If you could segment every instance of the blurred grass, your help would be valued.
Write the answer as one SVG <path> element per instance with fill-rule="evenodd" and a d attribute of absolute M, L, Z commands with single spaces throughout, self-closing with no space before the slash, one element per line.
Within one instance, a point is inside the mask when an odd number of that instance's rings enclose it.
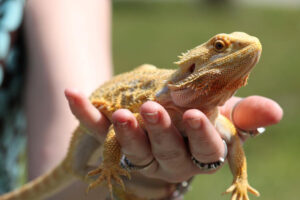
<path fill-rule="evenodd" d="M 177 67 L 172 63 L 177 60 L 177 55 L 184 51 L 204 42 L 215 34 L 223 32 L 228 33 L 235 31 L 243 31 L 258 37 L 261 41 L 263 46 L 263 52 L 261 60 L 251 75 L 248 86 L 239 91 L 238 96 L 259 95 L 264 95 L 277 101 L 283 107 L 285 114 L 282 122 L 278 125 L 268 128 L 264 135 L 248 141 L 244 146 L 248 158 L 249 180 L 252 185 L 261 192 L 261 199 L 266 200 L 299 199 L 298 191 L 300 184 L 300 163 L 298 159 L 300 152 L 300 138 L 298 134 L 300 127 L 300 75 L 300 20 L 300 9 L 290 8 L 246 7 L 237 6 L 217 7 L 191 3 L 142 3 L 114 2 L 113 7 L 113 49 L 115 72 L 120 73 L 131 69 L 143 63 L 150 63 L 163 68 Z M 229 199 L 229 195 L 222 197 L 221 193 L 229 186 L 232 180 L 231 174 L 227 166 L 214 175 L 202 175 L 197 177 L 193 184 L 193 189 L 186 196 L 186 200 L 207 199 Z"/>

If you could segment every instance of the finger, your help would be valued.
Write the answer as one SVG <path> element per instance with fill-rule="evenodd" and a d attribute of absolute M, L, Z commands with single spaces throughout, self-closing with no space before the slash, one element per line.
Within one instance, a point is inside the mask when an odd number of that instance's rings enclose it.
<path fill-rule="evenodd" d="M 215 162 L 220 160 L 220 158 L 224 158 L 225 150 L 224 144 L 219 134 L 215 128 L 212 124 L 202 112 L 196 109 L 192 109 L 185 112 L 183 116 L 183 119 L 185 123 L 188 138 L 191 152 L 194 157 L 199 161 L 204 163 L 208 163 Z"/>
<path fill-rule="evenodd" d="M 145 123 L 146 130 L 147 130 L 151 145 L 153 155 L 159 164 L 157 174 L 161 174 L 165 171 L 164 177 L 161 178 L 167 179 L 172 182 L 176 180 L 172 180 L 170 179 L 178 178 L 182 178 L 174 176 L 174 172 L 182 172 L 181 176 L 185 176 L 189 173 L 192 173 L 193 165 L 188 155 L 185 144 L 182 137 L 178 131 L 172 124 L 170 117 L 166 110 L 160 105 L 157 103 L 148 101 L 141 106 L 140 111 Z M 172 174 L 174 177 L 168 177 L 168 174 Z"/>
<path fill-rule="evenodd" d="M 226 102 L 223 106 L 220 107 L 220 112 L 229 119 L 230 119 L 231 112 L 233 108 L 233 106 L 234 108 L 236 104 L 244 98 L 238 97 L 232 96 L 234 97 L 232 97 L 228 100 Z"/>
<path fill-rule="evenodd" d="M 80 122 L 93 133 L 94 133 L 96 137 L 103 141 L 105 137 L 110 123 L 109 122 L 106 117 L 99 112 L 90 102 L 83 94 L 76 90 L 72 89 L 66 89 L 65 91 L 65 95 L 68 101 L 71 111 Z"/>
<path fill-rule="evenodd" d="M 270 99 L 264 97 L 258 96 L 251 96 L 242 100 L 238 103 L 234 109 L 234 112 L 232 118 L 236 126 L 242 129 L 247 130 L 253 130 L 259 127 L 263 127 L 271 125 L 276 124 L 282 119 L 283 112 L 280 106 L 274 101 Z M 235 101 L 239 101 L 236 98 Z M 228 108 L 225 110 L 229 110 Z"/>
<path fill-rule="evenodd" d="M 122 148 L 122 151 L 130 161 L 133 165 L 141 166 L 145 165 L 152 161 L 153 157 L 151 151 L 150 145 L 147 137 L 143 130 L 139 126 L 138 122 L 132 113 L 128 110 L 124 109 L 120 109 L 113 113 L 112 120 L 116 134 L 118 140 Z"/>

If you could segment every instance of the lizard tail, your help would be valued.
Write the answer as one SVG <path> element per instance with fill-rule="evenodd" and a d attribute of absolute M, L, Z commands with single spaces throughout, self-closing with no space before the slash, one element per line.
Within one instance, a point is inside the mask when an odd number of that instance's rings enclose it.
<path fill-rule="evenodd" d="M 0 200 L 38 200 L 43 199 L 47 197 L 61 189 L 65 186 L 66 186 L 72 182 L 74 178 L 70 172 L 68 172 L 68 161 L 64 160 L 62 163 L 52 170 L 44 175 L 39 177 L 32 181 L 31 181 L 20 188 L 8 193 L 1 196 L 0 195 Z"/>

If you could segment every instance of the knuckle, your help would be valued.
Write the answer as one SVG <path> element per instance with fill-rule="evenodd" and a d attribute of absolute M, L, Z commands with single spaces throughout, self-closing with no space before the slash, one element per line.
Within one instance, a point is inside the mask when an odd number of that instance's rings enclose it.
<path fill-rule="evenodd" d="M 150 141 L 151 139 L 151 143 L 155 143 L 155 145 L 162 146 L 163 146 L 164 142 L 164 140 L 163 140 L 161 135 L 162 135 L 164 134 L 159 134 L 152 130 L 153 131 L 149 132 L 148 131 L 148 135 L 149 133 L 151 134 Z"/>
<path fill-rule="evenodd" d="M 159 127 L 155 127 L 157 128 L 152 127 L 150 131 L 148 131 L 148 133 L 150 136 L 151 143 L 155 143 L 155 145 L 164 147 L 163 146 L 167 143 L 168 143 L 172 136 L 172 130 L 170 129 L 166 129 Z"/>
<path fill-rule="evenodd" d="M 182 153 L 178 151 L 174 150 L 169 150 L 171 151 L 164 151 L 154 152 L 154 156 L 157 160 L 164 161 L 169 161 L 177 159 L 182 156 Z"/>
<path fill-rule="evenodd" d="M 213 162 L 219 160 L 219 156 L 217 151 L 204 152 L 198 151 L 193 151 L 192 153 L 194 157 L 198 160 L 202 162 Z"/>
<path fill-rule="evenodd" d="M 220 148 L 217 146 L 211 143 L 212 142 L 207 140 L 203 140 L 201 141 L 197 141 L 190 143 L 190 149 L 193 156 L 198 160 L 202 162 L 213 162 L 219 160 L 219 158 L 224 156 L 222 153 L 222 148 Z"/>

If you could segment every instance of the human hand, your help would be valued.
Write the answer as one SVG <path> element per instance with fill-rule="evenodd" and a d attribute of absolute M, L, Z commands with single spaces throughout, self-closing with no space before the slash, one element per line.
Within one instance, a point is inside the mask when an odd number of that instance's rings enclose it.
<path fill-rule="evenodd" d="M 148 136 L 144 132 L 139 126 L 137 121 L 130 111 L 123 109 L 118 110 L 113 114 L 112 119 L 116 132 L 117 137 L 122 147 L 122 151 L 133 165 L 146 165 L 154 159 L 155 160 L 148 168 L 138 171 L 142 174 L 147 177 L 157 178 L 169 182 L 180 182 L 186 180 L 195 175 L 201 173 L 208 173 L 216 171 L 204 171 L 195 166 L 190 157 L 190 151 L 197 160 L 205 163 L 217 161 L 219 158 L 224 156 L 224 146 L 221 138 L 215 128 L 201 111 L 194 109 L 186 111 L 183 116 L 183 120 L 186 125 L 186 131 L 189 142 L 189 150 L 187 149 L 183 138 L 171 121 L 170 117 L 164 108 L 160 105 L 154 102 L 146 102 L 141 107 L 140 112 L 143 117 Z M 221 112 L 229 118 L 232 108 L 235 107 L 233 119 L 235 125 L 244 130 L 252 130 L 262 126 L 266 126 L 278 123 L 282 116 L 282 111 L 277 103 L 267 98 L 256 96 L 252 96 L 242 100 L 238 97 L 234 97 L 227 101 L 225 105 L 221 107 Z M 110 122 L 95 108 L 91 104 L 83 95 L 75 91 L 70 90 L 66 90 L 66 95 L 69 101 L 72 112 L 77 118 L 103 142 Z M 238 106 L 233 106 L 238 102 Z"/>

